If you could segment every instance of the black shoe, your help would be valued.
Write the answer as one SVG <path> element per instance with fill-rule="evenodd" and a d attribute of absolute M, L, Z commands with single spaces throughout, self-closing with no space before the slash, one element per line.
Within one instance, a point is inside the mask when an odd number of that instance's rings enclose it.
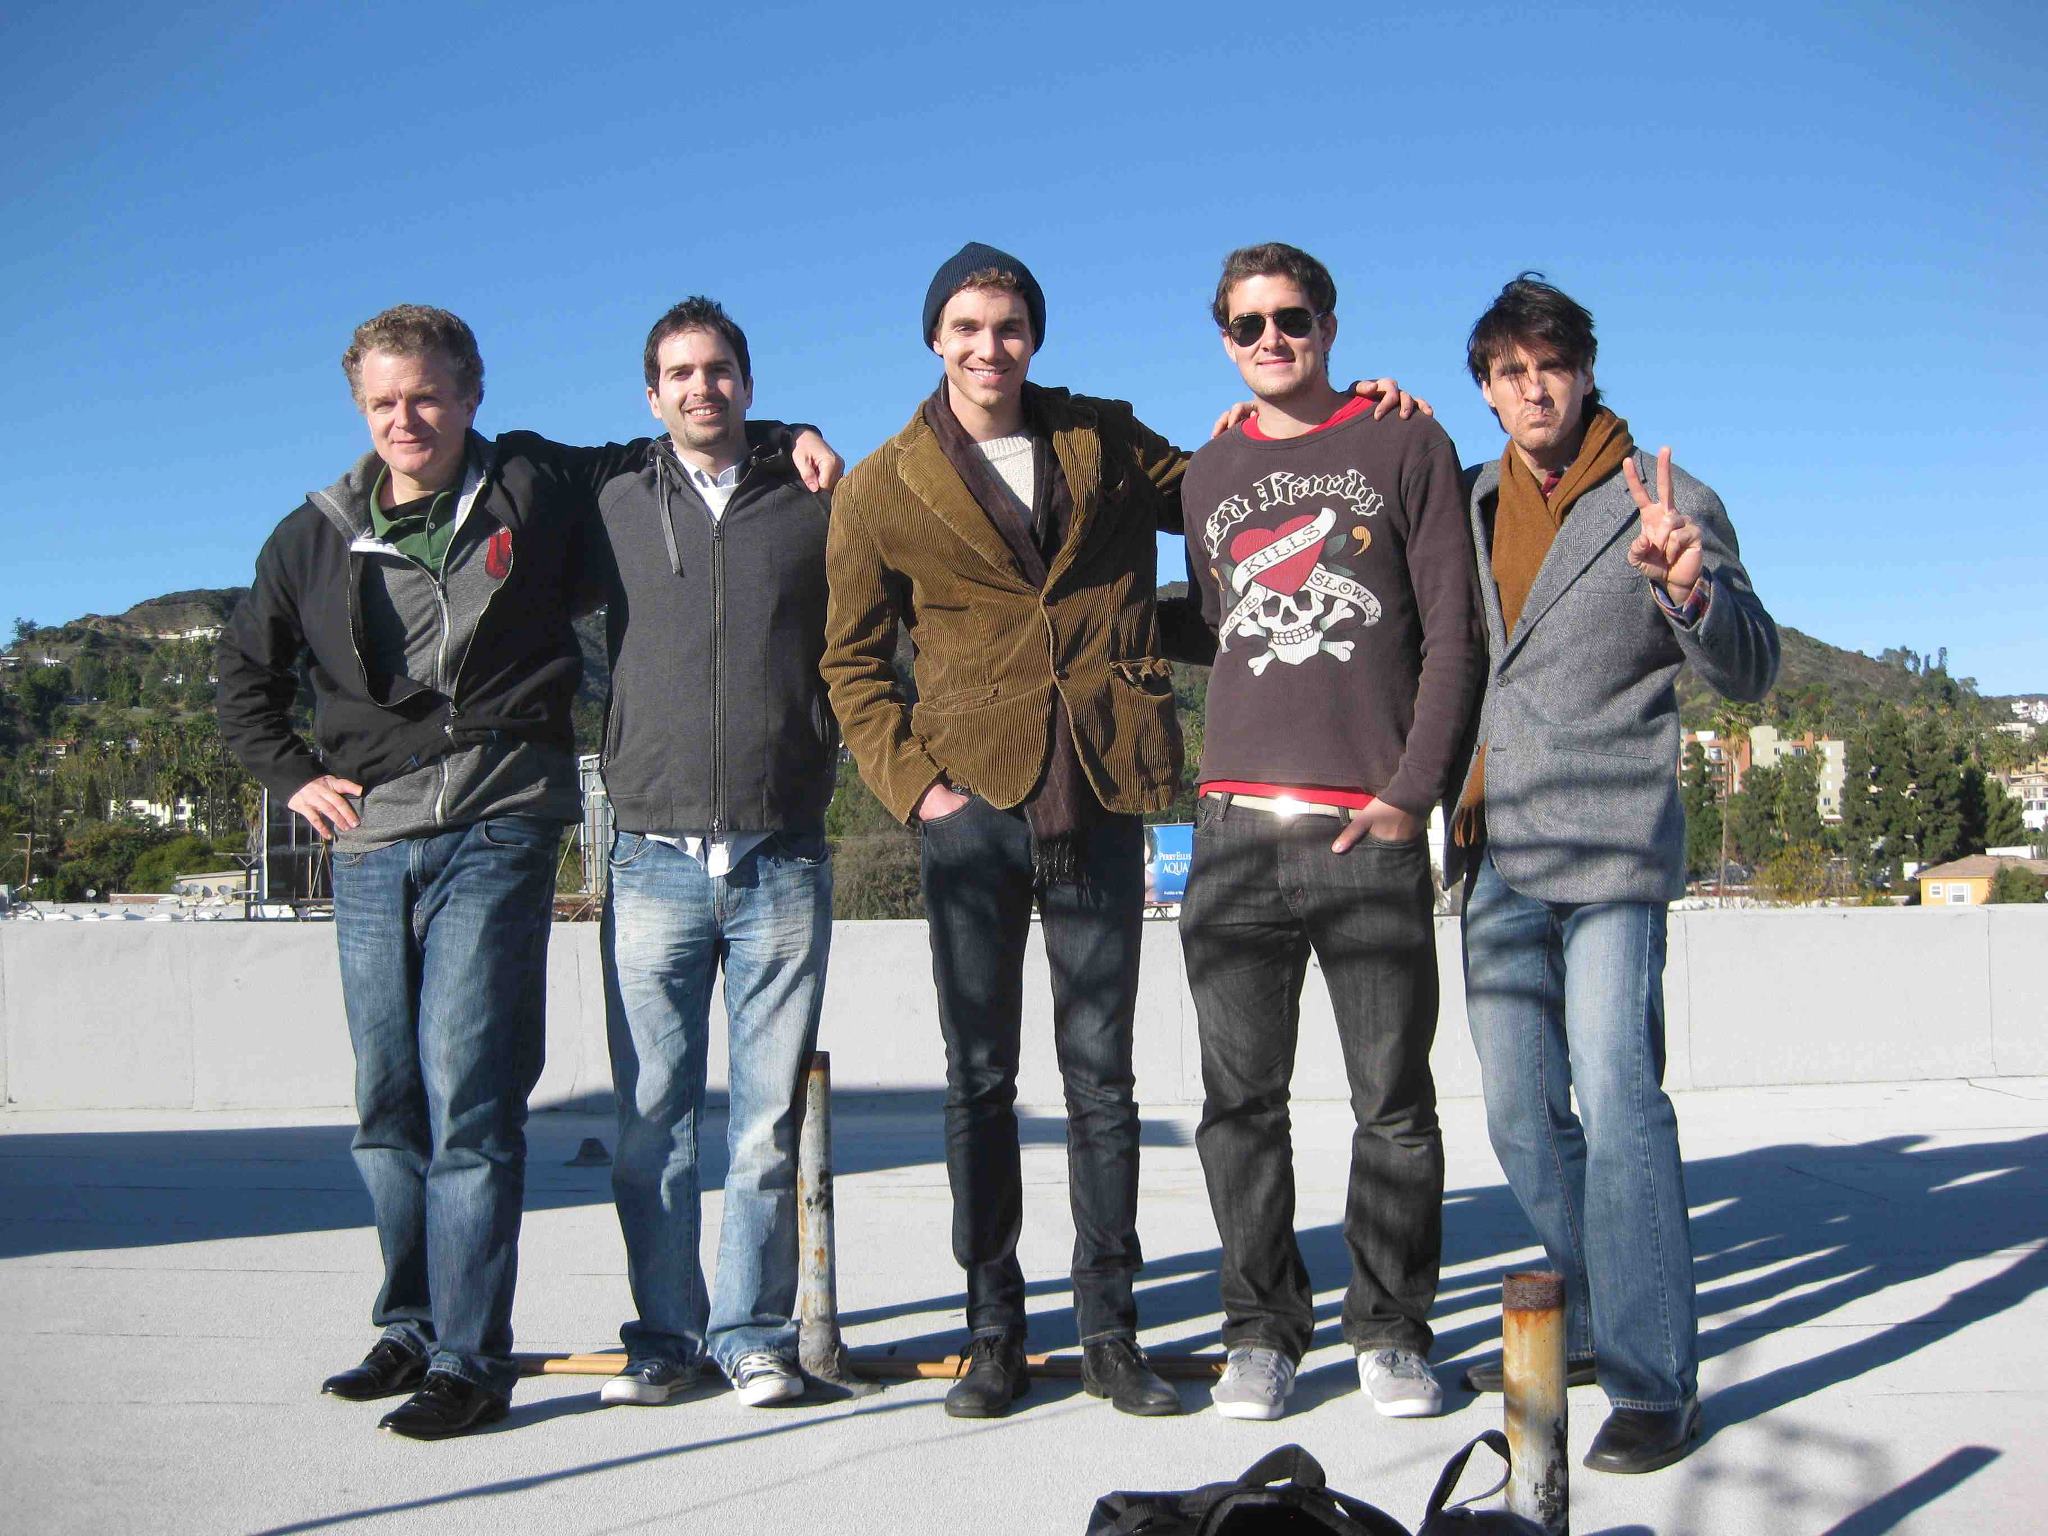
<path fill-rule="evenodd" d="M 1480 1393 L 1501 1393 L 1504 1388 L 1504 1362 L 1499 1357 L 1468 1366 L 1463 1379 L 1466 1389 Z M 1590 1356 L 1566 1358 L 1565 1386 L 1570 1387 L 1596 1384 L 1595 1359 Z"/>
<path fill-rule="evenodd" d="M 1675 1409 L 1661 1411 L 1614 1409 L 1597 1434 L 1584 1460 L 1585 1467 L 1600 1471 L 1631 1474 L 1655 1471 L 1686 1457 L 1701 1434 L 1702 1416 L 1696 1396 Z"/>
<path fill-rule="evenodd" d="M 418 1392 L 380 1420 L 379 1427 L 413 1439 L 439 1439 L 457 1436 L 504 1418 L 509 1410 L 509 1399 L 481 1386 L 474 1385 L 445 1371 L 428 1372 Z"/>
<path fill-rule="evenodd" d="M 375 1344 L 359 1365 L 328 1377 L 322 1385 L 322 1392 L 353 1401 L 364 1401 L 411 1391 L 419 1385 L 427 1373 L 427 1360 L 393 1340 L 384 1339 Z"/>
<path fill-rule="evenodd" d="M 1177 1415 L 1183 1411 L 1177 1392 L 1150 1368 L 1143 1353 L 1128 1339 L 1110 1338 L 1084 1346 L 1082 1377 L 1084 1388 L 1090 1395 L 1108 1398 L 1116 1409 L 1125 1413 L 1143 1416 Z"/>
<path fill-rule="evenodd" d="M 1008 1334 L 977 1335 L 971 1342 L 962 1374 L 948 1391 L 944 1403 L 945 1413 L 955 1417 L 984 1418 L 1004 1416 L 1028 1388 L 1028 1371 L 1021 1340 Z"/>

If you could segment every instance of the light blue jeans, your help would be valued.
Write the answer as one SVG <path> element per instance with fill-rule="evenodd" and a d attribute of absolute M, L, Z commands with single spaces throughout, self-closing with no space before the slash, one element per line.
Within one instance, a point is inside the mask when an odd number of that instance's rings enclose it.
<path fill-rule="evenodd" d="M 795 1362 L 796 1156 L 802 1077 L 816 1041 L 831 931 L 832 870 L 823 836 L 784 832 L 767 839 L 722 878 L 710 879 L 699 860 L 665 843 L 622 831 L 614 840 L 601 943 L 610 1049 L 620 1125 L 613 1183 L 637 1317 L 620 1332 L 629 1357 L 695 1365 L 707 1355 L 728 1372 L 746 1354 L 764 1350 Z M 712 981 L 723 966 L 729 1037 L 728 1165 L 715 1285 L 708 1307 L 700 1255 L 699 1121 L 705 1095 Z"/>
<path fill-rule="evenodd" d="M 1666 951 L 1666 905 L 1659 903 L 1562 904 L 1540 901 L 1513 890 L 1486 856 L 1467 898 L 1463 928 L 1467 1013 L 1482 1072 L 1490 1138 L 1513 1192 L 1568 1289 L 1567 1349 L 1573 1355 L 1595 1354 L 1600 1384 L 1615 1407 L 1663 1411 L 1678 1406 L 1697 1391 L 1697 1324 L 1687 1206 L 1674 1108 L 1661 1086 L 1665 1057 L 1662 981 Z"/>
<path fill-rule="evenodd" d="M 354 1051 L 358 1125 L 352 1152 L 372 1202 L 385 1270 L 372 1318 L 393 1338 L 443 1371 L 506 1395 L 514 1383 L 511 1318 L 523 1197 L 527 1100 L 540 1074 L 544 1049 L 545 968 L 560 823 L 509 815 L 362 853 L 336 852 L 333 863 L 334 905 L 344 1002 Z"/>

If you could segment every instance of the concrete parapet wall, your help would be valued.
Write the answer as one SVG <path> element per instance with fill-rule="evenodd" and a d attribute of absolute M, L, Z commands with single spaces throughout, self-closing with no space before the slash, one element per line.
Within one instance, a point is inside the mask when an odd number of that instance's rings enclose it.
<path fill-rule="evenodd" d="M 2048 907 L 1673 912 L 1666 983 L 1670 1086 L 1696 1088 L 2048 1074 Z M 0 923 L 0 1101 L 21 1108 L 307 1108 L 349 1104 L 353 1077 L 332 927 L 324 924 L 47 924 Z M 945 1077 L 923 923 L 875 922 L 837 925 L 822 1030 L 842 1090 L 931 1090 Z M 550 948 L 548 1056 L 535 1104 L 596 1104 L 611 1092 L 595 925 L 558 925 Z M 1201 1083 L 1194 1014 L 1173 926 L 1147 924 L 1136 1025 L 1136 1069 L 1141 1103 L 1199 1102 Z M 1478 1071 L 1465 1027 L 1456 921 L 1440 921 L 1437 932 L 1443 1003 L 1433 1060 L 1442 1097 L 1476 1095 Z M 1060 1102 L 1046 962 L 1035 932 L 1027 964 L 1021 1099 L 1041 1105 Z M 1326 993 L 1314 966 L 1303 996 L 1295 1095 L 1310 1100 L 1347 1096 Z M 725 1081 L 724 1029 L 713 1029 L 709 1068 L 715 1087 Z"/>

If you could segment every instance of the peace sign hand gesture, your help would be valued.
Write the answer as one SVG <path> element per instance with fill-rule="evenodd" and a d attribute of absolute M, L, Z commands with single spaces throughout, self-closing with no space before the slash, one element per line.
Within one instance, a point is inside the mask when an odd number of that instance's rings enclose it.
<path fill-rule="evenodd" d="M 1656 501 L 1652 502 L 1632 456 L 1624 461 L 1625 479 L 1641 514 L 1641 530 L 1628 549 L 1628 561 L 1647 578 L 1662 585 L 1666 596 L 1675 607 L 1685 605 L 1702 573 L 1703 551 L 1699 526 L 1675 509 L 1672 490 L 1671 449 L 1665 445 L 1658 452 Z"/>

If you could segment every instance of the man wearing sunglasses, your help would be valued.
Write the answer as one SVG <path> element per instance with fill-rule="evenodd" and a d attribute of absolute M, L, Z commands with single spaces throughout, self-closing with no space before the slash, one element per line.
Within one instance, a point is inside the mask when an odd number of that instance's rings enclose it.
<path fill-rule="evenodd" d="M 1428 1059 L 1438 1006 L 1427 817 L 1453 784 L 1482 661 L 1458 462 L 1449 436 L 1429 418 L 1382 419 L 1329 383 L 1328 358 L 1337 333 L 1335 282 L 1307 252 L 1277 242 L 1236 250 L 1226 259 L 1212 309 L 1226 351 L 1258 401 L 1254 415 L 1195 454 L 1182 489 L 1185 527 L 1204 614 L 1219 640 L 1209 689 L 1193 859 L 1180 925 L 1202 1054 L 1206 1102 L 1196 1138 L 1221 1239 L 1226 1372 L 1212 1392 L 1221 1415 L 1249 1419 L 1279 1418 L 1314 1329 L 1313 1289 L 1293 1232 L 1294 1198 L 1288 1102 L 1304 973 L 1312 954 L 1326 975 L 1355 1117 L 1344 1232 L 1352 1266 L 1341 1322 L 1374 1408 L 1392 1418 L 1439 1413 L 1442 1393 L 1427 1363 L 1439 1263 L 1444 1165 Z"/>
<path fill-rule="evenodd" d="M 1180 528 L 1179 487 L 1187 456 L 1136 420 L 1129 406 L 1025 382 L 1045 335 L 1045 296 L 1026 265 L 1001 250 L 970 243 L 940 267 L 926 294 L 920 340 L 943 360 L 943 380 L 899 434 L 867 457 L 840 486 L 828 539 L 829 603 L 824 671 L 845 739 L 867 783 L 898 818 L 923 829 L 922 876 L 948 1070 L 946 1121 L 954 1251 L 967 1276 L 968 1367 L 945 1400 L 953 1416 L 1001 1416 L 1025 1390 L 1025 1284 L 1016 1256 L 1023 1208 L 1015 1100 L 1025 955 L 1034 899 L 1052 975 L 1054 1030 L 1067 1097 L 1074 1294 L 1086 1389 L 1129 1414 L 1177 1414 L 1180 1400 L 1138 1352 L 1133 1280 L 1142 1262 L 1135 1224 L 1140 1149 L 1131 1052 L 1143 902 L 1141 814 L 1165 809 L 1177 788 L 1181 754 L 1167 653 L 1205 661 L 1212 646 L 1192 609 L 1156 602 L 1156 531 Z M 902 621 L 916 649 L 914 700 L 891 665 Z"/>
<path fill-rule="evenodd" d="M 1514 1193 L 1567 1287 L 1568 1380 L 1601 1385 L 1613 1407 L 1584 1460 L 1594 1470 L 1641 1474 L 1682 1459 L 1700 1434 L 1693 1266 L 1675 1110 L 1661 1087 L 1664 1059 L 1663 977 L 1668 903 L 1684 892 L 1684 825 L 1674 773 L 1680 725 L 1672 685 L 1681 664 L 1728 698 L 1762 699 L 1778 670 L 1778 633 L 1753 590 L 1720 498 L 1672 464 L 1668 447 L 1650 460 L 1595 388 L 1592 315 L 1557 288 L 1527 272 L 1505 286 L 1468 337 L 1468 369 L 1510 440 L 1498 461 L 1474 467 L 1469 507 L 1492 661 L 1474 759 L 1454 822 L 1451 855 L 1465 864 L 1464 952 L 1468 1019 L 1480 1063 L 1491 1140 Z M 1499 1364 L 1473 1367 L 1467 1384 L 1498 1391 Z"/>

